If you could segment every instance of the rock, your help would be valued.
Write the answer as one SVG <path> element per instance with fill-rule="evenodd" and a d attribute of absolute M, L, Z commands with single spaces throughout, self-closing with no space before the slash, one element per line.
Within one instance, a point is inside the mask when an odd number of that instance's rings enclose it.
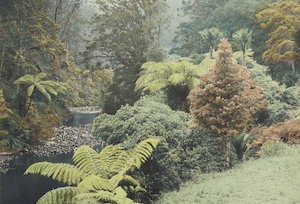
<path fill-rule="evenodd" d="M 22 159 L 23 156 L 33 154 L 31 155 L 43 156 L 47 157 L 69 152 L 72 152 L 80 146 L 85 145 L 93 147 L 100 144 L 100 140 L 95 138 L 92 134 L 92 125 L 88 123 L 88 125 L 72 127 L 60 126 L 62 127 L 55 128 L 55 133 L 56 137 L 48 139 L 43 145 L 33 146 L 25 150 L 20 157 L 21 154 L 0 156 L 0 173 L 6 172 L 8 168 L 8 163 L 17 159 Z"/>

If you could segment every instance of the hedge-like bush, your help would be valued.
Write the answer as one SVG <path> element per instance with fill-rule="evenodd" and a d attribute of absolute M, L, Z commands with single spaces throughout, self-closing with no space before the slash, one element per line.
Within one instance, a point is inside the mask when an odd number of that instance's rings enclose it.
<path fill-rule="evenodd" d="M 99 116 L 94 120 L 93 129 L 93 134 L 108 144 L 114 144 L 123 143 L 123 146 L 130 147 L 142 140 L 151 137 L 156 137 L 160 139 L 159 146 L 154 154 L 154 158 L 145 163 L 142 169 L 148 189 L 151 194 L 158 194 L 162 189 L 166 190 L 170 190 L 178 187 L 182 179 L 180 166 L 184 156 L 183 154 L 182 143 L 188 136 L 189 115 L 180 111 L 174 111 L 169 107 L 163 104 L 145 99 L 141 99 L 133 107 L 127 105 L 118 110 L 115 115 L 104 114 Z"/>
<path fill-rule="evenodd" d="M 181 183 L 191 177 L 193 171 L 198 170 L 205 172 L 222 170 L 218 159 L 221 158 L 219 152 L 216 137 L 205 133 L 199 129 L 191 130 L 190 125 L 191 121 L 190 117 L 187 113 L 179 111 L 174 111 L 166 105 L 150 100 L 154 98 L 149 98 L 140 99 L 134 106 L 124 106 L 114 115 L 110 115 L 104 114 L 99 116 L 94 120 L 93 129 L 93 134 L 108 144 L 114 144 L 121 143 L 128 148 L 142 140 L 149 137 L 155 137 L 160 139 L 158 147 L 154 153 L 153 158 L 147 161 L 142 167 L 139 173 L 146 186 L 147 192 L 152 196 L 158 195 L 163 191 L 173 190 L 178 188 Z"/>

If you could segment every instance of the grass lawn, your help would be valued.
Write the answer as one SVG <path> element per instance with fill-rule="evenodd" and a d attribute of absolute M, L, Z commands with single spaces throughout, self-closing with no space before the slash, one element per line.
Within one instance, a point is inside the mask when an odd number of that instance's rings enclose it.
<path fill-rule="evenodd" d="M 225 172 L 219 173 L 202 174 L 194 180 L 187 183 L 177 192 L 166 193 L 156 204 L 240 204 L 300 204 L 300 147 L 299 145 L 290 149 L 292 150 L 287 154 L 280 156 L 271 157 L 248 161 L 246 161 Z"/>

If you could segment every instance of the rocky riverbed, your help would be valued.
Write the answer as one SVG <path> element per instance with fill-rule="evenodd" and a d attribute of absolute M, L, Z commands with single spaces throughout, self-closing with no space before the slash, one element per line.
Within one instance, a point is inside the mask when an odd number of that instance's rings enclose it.
<path fill-rule="evenodd" d="M 46 157 L 74 151 L 78 147 L 83 145 L 87 145 L 93 147 L 99 145 L 99 141 L 91 134 L 92 127 L 91 123 L 87 125 L 67 127 L 69 126 L 62 126 L 55 129 L 55 137 L 48 140 L 45 143 L 41 145 L 31 147 L 23 151 L 16 154 L 10 155 L 0 155 L 0 173 L 4 173 L 9 169 L 9 165 L 11 162 L 18 163 L 18 161 L 22 159 L 22 157 L 28 155 L 37 156 L 41 157 L 46 156 Z"/>

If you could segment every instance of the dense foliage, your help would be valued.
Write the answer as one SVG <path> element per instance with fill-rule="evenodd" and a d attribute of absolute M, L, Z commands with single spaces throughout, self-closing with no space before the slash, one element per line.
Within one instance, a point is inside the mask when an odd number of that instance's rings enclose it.
<path fill-rule="evenodd" d="M 300 14 L 300 4 L 293 1 L 284 1 L 282 2 L 278 2 L 268 5 L 268 8 L 265 9 L 256 14 L 257 21 L 260 23 L 261 27 L 268 30 L 269 34 L 269 38 L 266 42 L 267 46 L 267 50 L 263 54 L 262 59 L 267 62 L 271 63 L 286 62 L 290 64 L 293 72 L 295 72 L 295 63 L 297 60 L 297 45 L 295 41 L 295 36 L 296 32 L 300 29 L 300 20 L 298 17 Z"/>
<path fill-rule="evenodd" d="M 148 91 L 148 92 L 152 93 L 160 90 L 167 89 L 168 91 L 173 93 L 173 96 L 178 98 L 180 102 L 178 109 L 188 111 L 187 98 L 190 90 L 194 88 L 199 82 L 199 76 L 203 74 L 206 70 L 201 68 L 186 61 L 177 62 L 173 61 L 171 62 L 148 62 L 142 65 L 142 70 L 139 77 L 136 82 L 136 89 L 142 89 L 144 93 Z"/>
<path fill-rule="evenodd" d="M 144 162 L 149 158 L 159 142 L 155 139 L 147 139 L 142 141 L 133 148 L 131 149 L 125 149 L 119 145 L 112 146 L 112 145 L 107 146 L 99 153 L 87 146 L 82 146 L 77 149 L 72 158 L 75 164 L 70 164 L 43 162 L 39 162 L 29 166 L 24 174 L 39 174 L 67 184 L 67 187 L 61 187 L 48 192 L 39 199 L 37 203 L 39 204 L 54 203 L 79 203 L 86 202 L 97 203 L 100 201 L 107 203 L 126 204 L 134 204 L 133 200 L 127 197 L 127 194 L 125 190 L 141 191 L 142 188 L 137 180 L 127 174 L 135 168 L 139 169 Z M 123 186 L 122 181 L 126 181 L 127 185 Z"/>
<path fill-rule="evenodd" d="M 147 190 L 152 198 L 164 191 L 178 188 L 179 184 L 191 177 L 193 171 L 200 171 L 207 172 L 215 170 L 222 170 L 219 160 L 220 150 L 215 136 L 204 132 L 200 129 L 196 128 L 191 131 L 189 127 L 190 121 L 188 114 L 180 111 L 174 111 L 164 104 L 152 101 L 154 97 L 140 99 L 134 106 L 124 106 L 114 115 L 109 115 L 105 114 L 98 116 L 94 122 L 93 129 L 93 133 L 104 141 L 109 144 L 114 144 L 120 142 L 129 147 L 148 136 L 159 138 L 160 142 L 157 151 L 152 160 L 145 163 L 140 174 L 145 183 Z"/>
<path fill-rule="evenodd" d="M 95 3 L 99 11 L 93 21 L 95 35 L 88 48 L 87 52 L 88 58 L 95 61 L 98 67 L 108 65 L 117 71 L 114 79 L 114 83 L 110 89 L 111 94 L 107 98 L 107 102 L 103 110 L 112 114 L 123 105 L 128 104 L 132 104 L 139 98 L 139 92 L 134 92 L 135 82 L 137 80 L 141 65 L 148 61 L 161 61 L 163 53 L 160 47 L 159 42 L 161 30 L 166 22 L 165 14 L 166 4 L 165 0 L 139 0 L 135 1 L 121 0 L 110 0 L 112 1 L 99 0 Z"/>

